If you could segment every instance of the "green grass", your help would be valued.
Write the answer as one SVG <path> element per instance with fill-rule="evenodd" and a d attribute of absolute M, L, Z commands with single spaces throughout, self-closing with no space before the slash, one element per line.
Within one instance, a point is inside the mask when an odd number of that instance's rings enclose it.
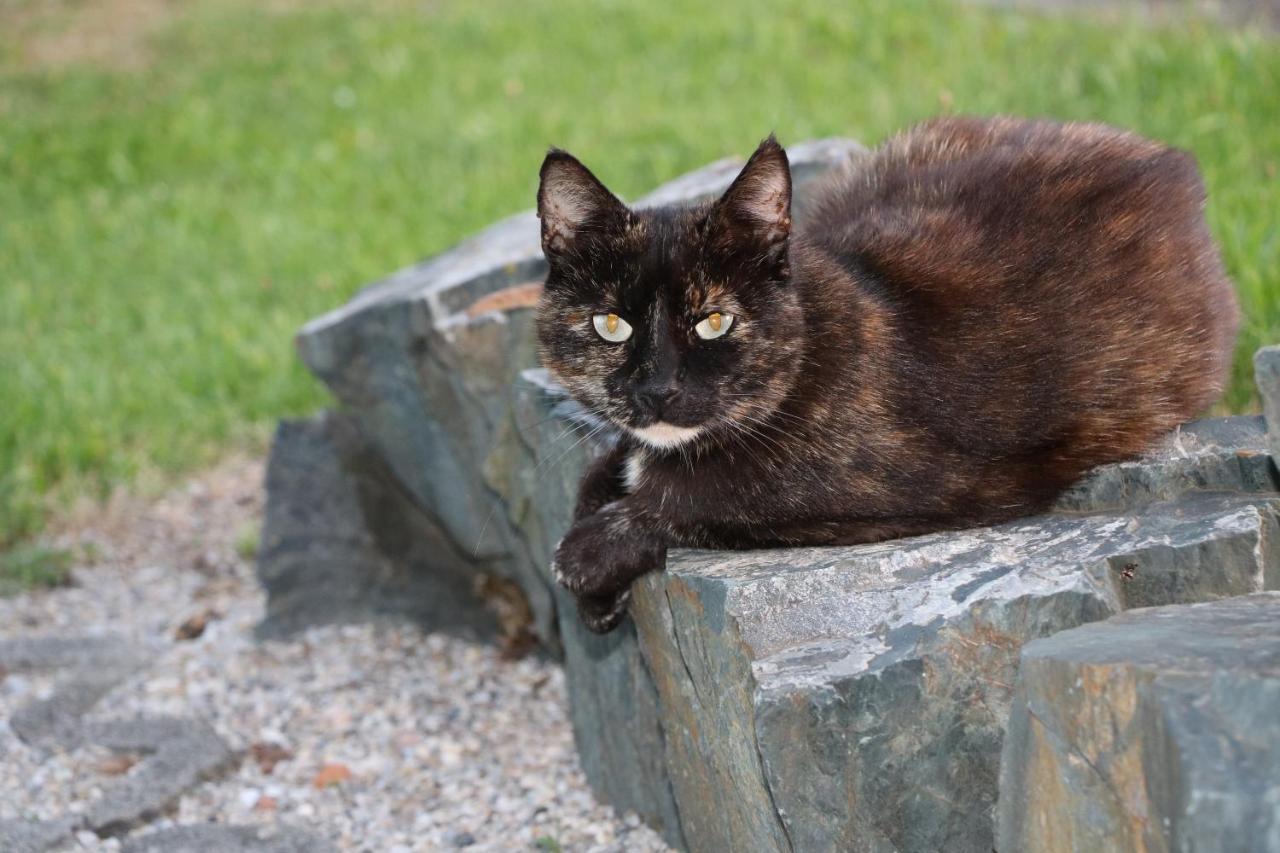
<path fill-rule="evenodd" d="M 1253 406 L 1247 357 L 1261 341 L 1280 340 L 1280 47 L 1275 40 L 1194 24 L 1172 28 L 1024 16 L 927 2 L 774 2 L 641 4 L 556 0 L 306 5 L 266 14 L 243 0 L 192 0 L 150 35 L 141 67 L 118 69 L 86 63 L 49 70 L 24 59 L 23 27 L 4 25 L 36 0 L 0 0 L 0 543 L 34 533 L 51 502 L 203 463 L 278 417 L 315 409 L 326 397 L 292 356 L 291 335 L 304 320 L 341 302 L 359 285 L 438 250 L 532 201 L 540 157 L 551 142 L 573 150 L 628 196 L 729 152 L 745 153 L 770 129 L 786 141 L 840 133 L 871 142 L 936 112 L 1012 113 L 1110 121 L 1190 149 L 1198 156 L 1210 189 L 1209 217 L 1241 294 L 1247 318 L 1229 407 Z"/>
<path fill-rule="evenodd" d="M 258 525 L 254 523 L 241 528 L 237 533 L 235 540 L 235 551 L 240 558 L 247 562 L 256 559 L 260 545 L 261 534 Z"/>
<path fill-rule="evenodd" d="M 34 544 L 25 544 L 0 553 L 0 597 L 16 594 L 34 588 L 63 586 L 70 582 L 73 556 L 70 552 Z"/>

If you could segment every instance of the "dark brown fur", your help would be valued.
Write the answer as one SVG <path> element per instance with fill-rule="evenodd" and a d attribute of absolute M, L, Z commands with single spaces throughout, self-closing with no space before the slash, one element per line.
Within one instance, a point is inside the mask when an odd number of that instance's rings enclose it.
<path fill-rule="evenodd" d="M 742 548 L 777 545 L 855 543 L 996 522 L 1042 510 L 1091 467 L 1132 456 L 1211 403 L 1223 389 L 1237 324 L 1236 300 L 1203 220 L 1204 191 L 1191 156 L 1108 126 L 950 117 L 929 122 L 891 140 L 823 187 L 808 219 L 791 230 L 789 174 L 783 149 L 766 139 L 722 200 L 690 208 L 629 211 L 569 155 L 552 151 L 543 167 L 539 206 L 550 271 L 538 314 L 543 361 L 585 406 L 623 427 L 627 437 L 585 476 L 575 524 L 556 553 L 556 575 L 579 597 L 586 624 L 607 631 L 622 617 L 631 581 L 662 564 L 669 546 Z M 671 447 L 651 447 L 634 432 L 658 421 L 702 431 Z M 626 343 L 607 343 L 590 328 L 594 313 L 617 313 L 635 327 Z M 699 340 L 691 327 L 713 309 L 737 317 L 723 339 Z"/>

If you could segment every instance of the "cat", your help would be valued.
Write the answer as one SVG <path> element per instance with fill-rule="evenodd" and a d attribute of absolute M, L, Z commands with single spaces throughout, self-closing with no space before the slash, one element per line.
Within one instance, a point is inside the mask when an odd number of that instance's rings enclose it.
<path fill-rule="evenodd" d="M 1225 384 L 1238 323 L 1237 301 L 1203 218 L 1205 191 L 1191 155 L 1107 125 L 947 116 L 908 129 L 824 182 L 802 222 L 791 220 L 791 179 L 786 152 L 772 136 L 764 140 L 720 199 L 696 205 L 631 211 L 571 154 L 552 148 L 542 165 L 537 199 L 542 245 L 550 267 L 535 319 L 542 362 L 584 408 L 621 428 L 621 441 L 591 465 L 582 480 L 572 526 L 557 547 L 554 576 L 577 597 L 581 619 L 592 631 L 609 632 L 624 617 L 632 581 L 662 567 L 669 547 L 727 548 L 851 544 L 996 523 L 1043 510 L 1092 467 L 1134 456 L 1217 399 Z"/>

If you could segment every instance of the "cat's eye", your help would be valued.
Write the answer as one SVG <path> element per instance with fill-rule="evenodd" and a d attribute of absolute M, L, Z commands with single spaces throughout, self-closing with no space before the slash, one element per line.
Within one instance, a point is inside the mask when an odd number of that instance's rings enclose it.
<path fill-rule="evenodd" d="M 695 327 L 696 335 L 705 340 L 711 340 L 720 337 L 729 331 L 735 318 L 731 315 L 717 312 L 709 315 L 699 322 Z"/>
<path fill-rule="evenodd" d="M 632 327 L 618 315 L 610 313 L 611 314 L 597 314 L 593 316 L 593 325 L 595 330 L 604 340 L 614 343 L 620 343 L 629 339 L 633 331 Z"/>

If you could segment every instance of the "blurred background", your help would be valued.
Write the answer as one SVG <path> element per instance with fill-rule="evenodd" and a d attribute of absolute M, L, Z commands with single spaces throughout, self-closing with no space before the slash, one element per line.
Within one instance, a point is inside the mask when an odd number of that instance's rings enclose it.
<path fill-rule="evenodd" d="M 1006 113 L 1111 122 L 1187 149 L 1197 156 L 1209 189 L 1209 217 L 1246 314 L 1234 376 L 1222 412 L 1256 410 L 1248 358 L 1259 344 L 1280 341 L 1280 47 L 1275 4 L 1189 5 L 1037 2 L 1016 10 L 994 3 L 740 0 L 736 4 L 419 0 L 0 0 L 0 555 L 0 578 L 38 584 L 58 562 L 26 545 L 59 513 L 122 488 L 145 493 L 233 452 L 258 452 L 277 418 L 318 409 L 325 393 L 295 360 L 290 340 L 301 322 L 343 302 L 361 285 L 444 248 L 500 217 L 532 206 L 538 164 L 550 143 L 571 149 L 625 197 L 723 156 L 746 153 L 770 130 L 787 143 L 829 135 L 853 136 L 870 145 L 920 119 L 939 113 Z"/>

